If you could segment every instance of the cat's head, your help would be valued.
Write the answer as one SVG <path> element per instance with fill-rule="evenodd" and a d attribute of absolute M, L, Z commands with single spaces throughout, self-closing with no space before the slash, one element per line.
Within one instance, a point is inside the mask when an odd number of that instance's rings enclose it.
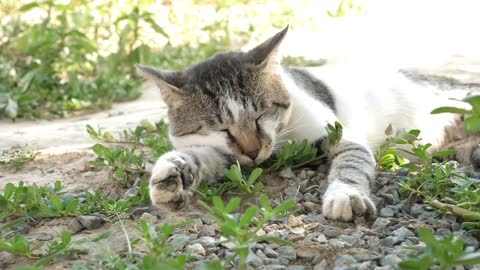
<path fill-rule="evenodd" d="M 191 146 L 215 146 L 230 149 L 241 164 L 259 163 L 270 157 L 276 142 L 278 132 L 286 125 L 291 111 L 290 96 L 280 76 L 280 62 L 279 47 L 288 30 L 288 25 L 286 28 L 258 46 L 247 52 L 229 52 L 217 55 L 196 64 L 182 71 L 167 71 L 139 65 L 138 69 L 142 75 L 155 81 L 168 107 L 168 114 L 170 129 L 170 137 L 174 147 L 181 148 Z"/>

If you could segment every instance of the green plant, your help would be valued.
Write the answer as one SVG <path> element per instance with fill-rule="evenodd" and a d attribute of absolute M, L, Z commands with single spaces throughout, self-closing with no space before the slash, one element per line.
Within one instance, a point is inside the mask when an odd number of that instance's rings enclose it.
<path fill-rule="evenodd" d="M 211 202 L 212 198 L 216 196 L 220 197 L 227 192 L 237 187 L 237 185 L 231 181 L 221 182 L 223 183 L 217 183 L 211 187 L 209 187 L 208 183 L 204 180 L 200 185 L 198 191 L 197 191 L 205 202 Z"/>
<path fill-rule="evenodd" d="M 17 255 L 37 260 L 34 266 L 39 267 L 48 263 L 58 257 L 69 254 L 80 253 L 80 249 L 73 248 L 74 245 L 79 245 L 88 242 L 97 242 L 109 237 L 113 233 L 109 232 L 105 233 L 92 240 L 80 239 L 72 241 L 70 231 L 63 231 L 60 236 L 60 240 L 44 241 L 40 241 L 36 244 L 32 246 L 32 242 L 28 241 L 23 235 L 17 234 L 12 238 L 8 239 L 0 235 L 0 250 L 8 252 Z M 47 245 L 46 255 L 35 252 L 45 245 Z"/>
<path fill-rule="evenodd" d="M 480 131 L 480 96 L 469 96 L 460 101 L 465 102 L 471 106 L 471 109 L 467 109 L 454 107 L 440 107 L 435 109 L 430 113 L 434 114 L 445 113 L 450 113 L 459 114 L 464 116 L 464 126 L 467 131 L 472 134 Z"/>
<path fill-rule="evenodd" d="M 262 175 L 263 171 L 261 168 L 255 168 L 249 175 L 247 180 L 245 180 L 245 176 L 242 175 L 240 164 L 235 165 L 231 165 L 230 169 L 225 169 L 224 172 L 225 177 L 230 180 L 233 184 L 239 188 L 244 192 L 250 195 L 254 195 L 255 194 L 263 189 L 263 183 L 257 182 L 258 178 Z"/>
<path fill-rule="evenodd" d="M 480 206 L 478 203 L 480 199 L 479 182 L 465 177 L 460 173 L 456 172 L 454 163 L 450 162 L 438 162 L 436 158 L 455 154 L 454 150 L 449 149 L 436 152 L 430 152 L 431 144 L 418 144 L 420 130 L 410 130 L 412 131 L 398 133 L 396 137 L 388 137 L 385 145 L 377 153 L 377 157 L 389 155 L 393 155 L 394 159 L 383 159 L 383 161 L 387 160 L 392 163 L 383 162 L 383 165 L 388 166 L 394 163 L 398 159 L 394 156 L 400 153 L 406 153 L 418 160 L 419 164 L 408 163 L 400 164 L 400 166 L 409 169 L 410 178 L 400 183 L 401 188 L 400 191 L 409 193 L 411 197 L 416 197 L 426 201 L 435 207 L 442 211 L 448 211 L 463 218 L 468 221 L 463 225 L 472 229 L 480 228 Z M 395 147 L 398 145 L 409 145 L 412 150 L 407 150 Z"/>
<path fill-rule="evenodd" d="M 375 154 L 375 157 L 377 161 L 377 165 L 376 167 L 377 171 L 384 170 L 388 170 L 395 171 L 399 169 L 401 165 L 406 164 L 407 160 L 399 154 L 399 150 L 395 147 L 399 144 L 404 144 L 405 140 L 406 140 L 412 136 L 417 137 L 412 134 L 407 133 L 403 130 L 397 130 L 395 136 L 393 136 L 393 128 L 391 124 L 386 128 L 385 133 L 387 137 L 384 143 L 380 146 Z M 415 132 L 414 130 L 410 132 Z"/>
<path fill-rule="evenodd" d="M 225 205 L 218 195 L 212 198 L 213 208 L 201 201 L 198 203 L 208 211 L 210 216 L 218 223 L 220 233 L 227 239 L 226 241 L 234 244 L 232 250 L 239 258 L 239 269 L 246 269 L 246 258 L 251 251 L 251 247 L 256 243 L 262 241 L 269 241 L 278 243 L 284 245 L 293 245 L 290 241 L 274 237 L 266 236 L 258 236 L 257 232 L 261 229 L 273 218 L 287 217 L 290 213 L 287 211 L 294 206 L 294 201 L 290 200 L 286 201 L 274 209 L 266 196 L 262 194 L 259 198 L 261 204 L 261 208 L 255 205 L 251 205 L 241 214 L 234 213 L 240 206 L 241 201 L 240 198 L 234 198 Z"/>
<path fill-rule="evenodd" d="M 34 160 L 34 159 L 39 153 L 32 147 L 28 145 L 19 147 L 15 147 L 7 149 L 0 150 L 0 165 L 10 168 L 14 170 L 17 170 L 23 167 L 30 162 Z"/>
<path fill-rule="evenodd" d="M 137 155 L 134 148 L 115 148 L 111 149 L 101 144 L 95 144 L 92 148 L 97 155 L 97 157 L 94 161 L 90 161 L 90 165 L 94 167 L 110 167 L 109 178 L 113 180 L 122 187 L 129 187 L 139 178 L 143 178 L 146 173 L 144 160 L 145 158 L 144 151 Z"/>
<path fill-rule="evenodd" d="M 76 215 L 79 208 L 79 199 L 75 198 L 71 195 L 67 194 L 60 196 L 63 187 L 60 181 L 56 181 L 53 186 L 39 187 L 34 184 L 30 186 L 26 186 L 23 181 L 16 186 L 11 183 L 6 183 L 4 190 L 3 195 L 0 195 L 0 220 L 8 218 L 28 217 L 33 219 L 44 218 L 59 216 L 67 216 Z"/>
<path fill-rule="evenodd" d="M 97 155 L 96 160 L 89 162 L 92 166 L 101 168 L 110 167 L 109 177 L 123 187 L 129 187 L 135 182 L 140 179 L 144 179 L 148 173 L 145 169 L 147 161 L 152 163 L 160 156 L 172 148 L 168 140 L 168 125 L 162 120 L 154 124 L 144 119 L 134 130 L 124 130 L 120 138 L 116 138 L 108 131 L 97 130 L 87 124 L 87 131 L 93 139 L 106 143 L 127 145 L 127 147 L 121 147 L 111 148 L 101 144 L 94 144 L 93 150 Z M 143 149 L 138 153 L 139 148 Z"/>
<path fill-rule="evenodd" d="M 280 170 L 285 167 L 297 168 L 320 161 L 326 158 L 328 154 L 328 148 L 332 147 L 341 141 L 343 133 L 343 127 L 337 120 L 333 125 L 328 123 L 325 129 L 327 133 L 326 142 L 324 146 L 325 153 L 321 155 L 317 155 L 317 149 L 315 145 L 309 144 L 306 139 L 301 142 L 295 141 L 297 140 L 290 141 L 283 147 L 279 151 L 266 170 L 268 173 Z"/>
<path fill-rule="evenodd" d="M 452 269 L 456 266 L 463 266 L 480 264 L 480 251 L 475 252 L 471 249 L 467 248 L 465 250 L 463 241 L 459 239 L 455 240 L 453 234 L 443 239 L 437 239 L 430 230 L 421 227 L 418 231 L 420 240 L 427 245 L 424 247 L 407 247 L 414 252 L 409 255 L 407 260 L 400 262 L 398 266 L 402 270 L 427 270 L 434 266 L 438 266 L 440 268 L 434 268 L 443 270 L 448 269 Z"/>

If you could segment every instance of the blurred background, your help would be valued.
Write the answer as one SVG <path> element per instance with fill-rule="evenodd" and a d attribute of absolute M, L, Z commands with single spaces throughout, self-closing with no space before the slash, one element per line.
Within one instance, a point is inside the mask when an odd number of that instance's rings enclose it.
<path fill-rule="evenodd" d="M 247 49 L 289 24 L 291 28 L 284 47 L 284 63 L 288 65 L 316 65 L 355 62 L 367 66 L 392 66 L 416 68 L 427 73 L 446 74 L 466 81 L 478 79 L 480 68 L 480 38 L 478 34 L 480 2 L 473 0 L 418 1 L 400 0 L 287 0 L 269 1 L 209 0 L 200 1 L 190 0 L 161 1 L 147 0 L 105 0 L 101 1 L 69 0 L 36 1 L 16 0 L 0 0 L 0 119 L 49 119 L 80 114 L 110 108 L 114 102 L 133 100 L 141 96 L 140 87 L 142 80 L 134 75 L 134 63 L 140 63 L 170 69 L 180 69 L 221 51 Z"/>

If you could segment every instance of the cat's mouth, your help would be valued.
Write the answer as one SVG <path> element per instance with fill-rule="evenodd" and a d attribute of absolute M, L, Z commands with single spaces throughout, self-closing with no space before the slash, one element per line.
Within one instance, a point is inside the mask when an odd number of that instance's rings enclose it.
<path fill-rule="evenodd" d="M 241 165 L 258 165 L 260 164 L 266 160 L 272 155 L 272 151 L 274 151 L 269 147 L 262 147 L 256 156 L 253 158 L 247 155 L 242 153 L 239 151 L 234 151 L 237 152 L 235 156 Z"/>

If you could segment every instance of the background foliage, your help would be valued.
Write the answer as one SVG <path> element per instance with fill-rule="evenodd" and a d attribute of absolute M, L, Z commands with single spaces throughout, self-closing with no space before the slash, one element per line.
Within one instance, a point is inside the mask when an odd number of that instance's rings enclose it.
<path fill-rule="evenodd" d="M 296 1 L 286 0 L 272 2 L 266 1 L 200 1 L 106 0 L 98 1 L 76 0 L 59 0 L 29 1 L 5 0 L 0 3 L 0 117 L 19 118 L 59 117 L 74 113 L 109 108 L 113 103 L 139 98 L 141 79 L 134 76 L 133 64 L 140 63 L 171 69 L 179 69 L 224 50 L 237 49 L 247 44 L 252 44 L 272 33 L 272 28 L 281 28 L 288 24 L 294 27 L 315 28 L 322 17 L 341 17 L 350 11 L 359 13 L 357 6 L 344 3 L 353 1 L 332 1 L 332 8 L 319 13 L 307 9 L 315 1 L 307 1 L 300 6 Z M 295 64 L 304 63 L 303 59 L 287 58 L 288 62 Z"/>

